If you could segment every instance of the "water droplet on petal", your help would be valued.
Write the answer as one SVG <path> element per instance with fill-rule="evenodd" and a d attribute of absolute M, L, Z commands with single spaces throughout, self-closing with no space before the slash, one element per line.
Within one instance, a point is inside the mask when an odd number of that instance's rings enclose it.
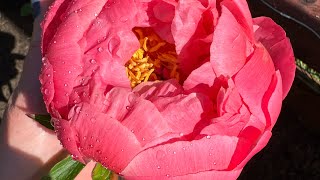
<path fill-rule="evenodd" d="M 95 64 L 96 62 L 96 60 L 95 59 L 91 59 L 90 62 L 91 64 Z"/>
<path fill-rule="evenodd" d="M 122 150 L 121 148 L 121 152 L 124 152 L 123 148 Z"/>
<path fill-rule="evenodd" d="M 97 17 L 98 15 L 99 14 L 95 13 L 94 16 Z"/>
<path fill-rule="evenodd" d="M 216 165 L 216 162 L 212 163 L 215 165 Z"/>
<path fill-rule="evenodd" d="M 69 85 L 65 83 L 64 86 L 67 87 Z"/>
<path fill-rule="evenodd" d="M 145 138 L 142 138 L 142 141 L 145 141 Z"/>
<path fill-rule="evenodd" d="M 95 123 L 96 119 L 97 118 L 93 117 L 89 119 L 91 120 L 90 121 L 93 123 Z"/>
<path fill-rule="evenodd" d="M 186 150 L 186 148 L 184 147 L 181 149 Z"/>
<path fill-rule="evenodd" d="M 165 176 L 170 177 L 170 175 L 168 174 Z"/>
<path fill-rule="evenodd" d="M 93 148 L 93 145 L 91 144 L 88 146 L 91 148 Z"/>
<path fill-rule="evenodd" d="M 98 139 L 96 139 L 96 142 L 99 143 L 101 141 Z"/>
<path fill-rule="evenodd" d="M 212 137 L 209 135 L 207 135 L 206 138 L 209 139 Z"/>
<path fill-rule="evenodd" d="M 161 168 L 158 164 L 157 169 L 161 169 Z"/>
<path fill-rule="evenodd" d="M 101 47 L 99 47 L 97 48 L 98 52 L 102 52 L 103 50 L 103 48 Z"/>
<path fill-rule="evenodd" d="M 135 132 L 132 128 L 131 132 L 134 133 Z"/>
<path fill-rule="evenodd" d="M 160 150 L 156 152 L 156 159 L 160 161 L 161 160 L 166 156 L 166 155 L 165 151 L 161 150 Z"/>
<path fill-rule="evenodd" d="M 131 108 L 130 106 L 126 106 L 126 108 L 128 111 L 132 109 Z"/>
<path fill-rule="evenodd" d="M 83 136 L 83 140 L 86 140 L 88 138 L 85 136 Z"/>
<path fill-rule="evenodd" d="M 71 139 L 69 138 L 67 138 L 67 141 L 71 141 Z"/>
<path fill-rule="evenodd" d="M 67 72 L 70 74 L 73 72 L 69 71 Z"/>
<path fill-rule="evenodd" d="M 173 150 L 173 154 L 176 154 L 175 150 L 174 152 Z"/>
<path fill-rule="evenodd" d="M 47 78 L 48 77 L 52 76 L 50 74 L 46 74 Z"/>
<path fill-rule="evenodd" d="M 120 22 L 124 22 L 123 23 L 129 20 L 128 19 L 127 17 L 121 17 L 120 20 Z"/>
<path fill-rule="evenodd" d="M 181 136 L 184 136 L 184 134 L 182 133 L 178 134 Z"/>
<path fill-rule="evenodd" d="M 98 154 L 102 154 L 102 151 L 101 150 L 97 150 L 97 152 Z"/>
<path fill-rule="evenodd" d="M 44 94 L 47 95 L 49 94 L 49 90 L 48 89 L 44 89 Z"/>

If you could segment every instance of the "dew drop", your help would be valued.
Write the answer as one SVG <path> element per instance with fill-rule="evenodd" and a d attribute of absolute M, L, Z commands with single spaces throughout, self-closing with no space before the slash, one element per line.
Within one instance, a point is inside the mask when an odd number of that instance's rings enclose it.
<path fill-rule="evenodd" d="M 54 45 L 56 42 L 57 41 L 53 41 Z"/>
<path fill-rule="evenodd" d="M 102 154 L 102 151 L 101 150 L 97 150 L 97 152 L 98 154 Z"/>
<path fill-rule="evenodd" d="M 47 78 L 48 77 L 52 76 L 50 74 L 46 74 Z"/>
<path fill-rule="evenodd" d="M 68 93 L 64 93 L 66 94 L 64 95 L 68 97 L 70 95 Z"/>
<path fill-rule="evenodd" d="M 94 16 L 97 17 L 98 15 L 99 14 L 95 13 Z"/>
<path fill-rule="evenodd" d="M 135 132 L 132 128 L 131 132 L 134 133 Z"/>
<path fill-rule="evenodd" d="M 209 153 L 209 156 L 212 156 L 212 153 Z"/>
<path fill-rule="evenodd" d="M 181 149 L 186 150 L 186 148 L 184 147 Z"/>
<path fill-rule="evenodd" d="M 145 138 L 142 138 L 142 141 L 145 141 Z"/>
<path fill-rule="evenodd" d="M 96 139 L 96 142 L 99 143 L 101 141 L 98 139 Z"/>
<path fill-rule="evenodd" d="M 207 135 L 206 138 L 209 139 L 212 137 L 209 135 Z"/>
<path fill-rule="evenodd" d="M 83 136 L 83 140 L 86 140 L 88 138 L 85 136 Z"/>
<path fill-rule="evenodd" d="M 121 17 L 120 20 L 120 22 L 124 22 L 123 23 L 129 20 L 128 19 L 127 17 Z"/>
<path fill-rule="evenodd" d="M 69 85 L 65 83 L 64 86 L 67 87 Z"/>
<path fill-rule="evenodd" d="M 103 48 L 101 47 L 99 47 L 97 48 L 98 52 L 102 52 L 103 50 Z"/>
<path fill-rule="evenodd" d="M 93 148 L 93 145 L 91 144 L 88 146 L 91 148 Z"/>
<path fill-rule="evenodd" d="M 52 84 L 52 81 L 49 81 L 49 84 Z"/>
<path fill-rule="evenodd" d="M 49 94 L 49 90 L 47 89 L 45 89 L 44 92 L 45 95 L 48 95 Z"/>
<path fill-rule="evenodd" d="M 93 123 L 95 123 L 96 119 L 97 118 L 93 117 L 89 119 L 91 120 L 90 121 Z"/>
<path fill-rule="evenodd" d="M 182 133 L 178 134 L 181 136 L 184 136 L 184 134 Z"/>
<path fill-rule="evenodd" d="M 69 74 L 73 73 L 71 72 L 73 71 L 68 71 Z"/>
<path fill-rule="evenodd" d="M 121 152 L 124 152 L 124 149 L 121 149 Z"/>
<path fill-rule="evenodd" d="M 67 138 L 67 141 L 71 141 L 71 139 L 69 138 Z"/>
<path fill-rule="evenodd" d="M 65 64 L 65 61 L 62 61 L 62 64 Z"/>
<path fill-rule="evenodd" d="M 158 164 L 157 169 L 161 169 L 161 168 Z"/>
<path fill-rule="evenodd" d="M 46 59 L 48 58 L 44 57 L 42 58 L 42 62 L 44 62 L 48 60 Z"/>
<path fill-rule="evenodd" d="M 73 103 L 77 103 L 77 100 L 74 100 Z"/>
<path fill-rule="evenodd" d="M 91 64 L 95 64 L 96 62 L 96 60 L 95 59 L 91 59 L 90 62 Z M 99 50 L 98 49 L 98 51 L 99 51 Z"/>
<path fill-rule="evenodd" d="M 174 152 L 173 150 L 173 154 L 176 154 L 175 150 Z"/>
<path fill-rule="evenodd" d="M 131 108 L 130 106 L 126 106 L 126 108 L 128 111 L 132 109 Z"/>
<path fill-rule="evenodd" d="M 165 176 L 170 177 L 170 175 L 168 174 Z"/>

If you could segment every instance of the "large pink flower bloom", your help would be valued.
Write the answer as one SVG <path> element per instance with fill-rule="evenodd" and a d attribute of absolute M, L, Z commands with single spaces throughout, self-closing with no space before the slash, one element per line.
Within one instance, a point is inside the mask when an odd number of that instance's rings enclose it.
<path fill-rule="evenodd" d="M 282 102 L 290 89 L 294 76 L 295 68 L 292 48 L 283 30 L 270 19 L 264 17 L 252 19 L 245 0 L 190 0 L 186 1 L 164 0 L 81 0 L 74 1 L 64 0 L 57 0 L 50 9 L 43 24 L 43 67 L 41 76 L 42 90 L 47 108 L 53 118 L 57 134 L 64 147 L 78 160 L 84 162 L 93 159 L 129 179 L 159 179 L 169 177 L 180 179 L 233 179 L 237 178 L 247 161 L 267 144 L 272 130 L 280 111 Z M 133 27 L 151 27 L 163 39 L 175 45 L 178 59 L 181 78 L 179 83 L 174 79 L 142 83 L 132 89 L 126 73 L 125 64 L 139 47 L 139 42 L 132 31 Z"/>

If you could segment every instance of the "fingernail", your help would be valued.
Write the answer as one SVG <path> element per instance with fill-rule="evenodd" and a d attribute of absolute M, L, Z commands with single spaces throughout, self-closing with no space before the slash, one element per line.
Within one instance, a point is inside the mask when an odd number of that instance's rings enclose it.
<path fill-rule="evenodd" d="M 36 18 L 40 13 L 40 9 L 41 11 L 40 6 L 40 0 L 31 0 L 32 5 L 33 17 Z"/>

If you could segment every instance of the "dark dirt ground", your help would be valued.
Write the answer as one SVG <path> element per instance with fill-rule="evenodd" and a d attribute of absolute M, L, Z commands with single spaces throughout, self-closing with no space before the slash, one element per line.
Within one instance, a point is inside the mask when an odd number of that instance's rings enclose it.
<path fill-rule="evenodd" d="M 305 94 L 316 101 L 319 96 L 307 89 L 303 83 L 296 79 L 292 90 L 284 103 L 282 111 L 277 123 L 273 130 L 273 135 L 267 146 L 260 152 L 247 164 L 239 178 L 241 180 L 253 179 L 270 180 L 278 179 L 307 180 L 320 180 L 320 142 L 319 137 L 320 128 L 314 126 L 312 129 L 303 122 L 307 121 L 316 122 L 316 125 L 320 120 L 317 110 L 319 111 L 319 106 L 315 107 L 315 105 L 312 101 L 308 102 L 297 101 L 297 97 Z M 21 6 L 26 0 L 14 0 L 10 1 L 0 1 L 0 85 L 1 89 L 0 94 L 0 116 L 1 118 L 9 97 L 12 91 L 15 87 L 22 71 L 23 60 L 28 50 L 32 26 L 32 16 L 21 17 L 19 12 Z M 298 110 L 304 107 L 311 107 L 315 109 L 312 114 L 305 115 L 305 113 Z M 256 9 L 255 4 L 250 8 Z M 260 10 L 257 14 L 261 15 Z M 293 33 L 292 38 L 295 38 Z"/>

